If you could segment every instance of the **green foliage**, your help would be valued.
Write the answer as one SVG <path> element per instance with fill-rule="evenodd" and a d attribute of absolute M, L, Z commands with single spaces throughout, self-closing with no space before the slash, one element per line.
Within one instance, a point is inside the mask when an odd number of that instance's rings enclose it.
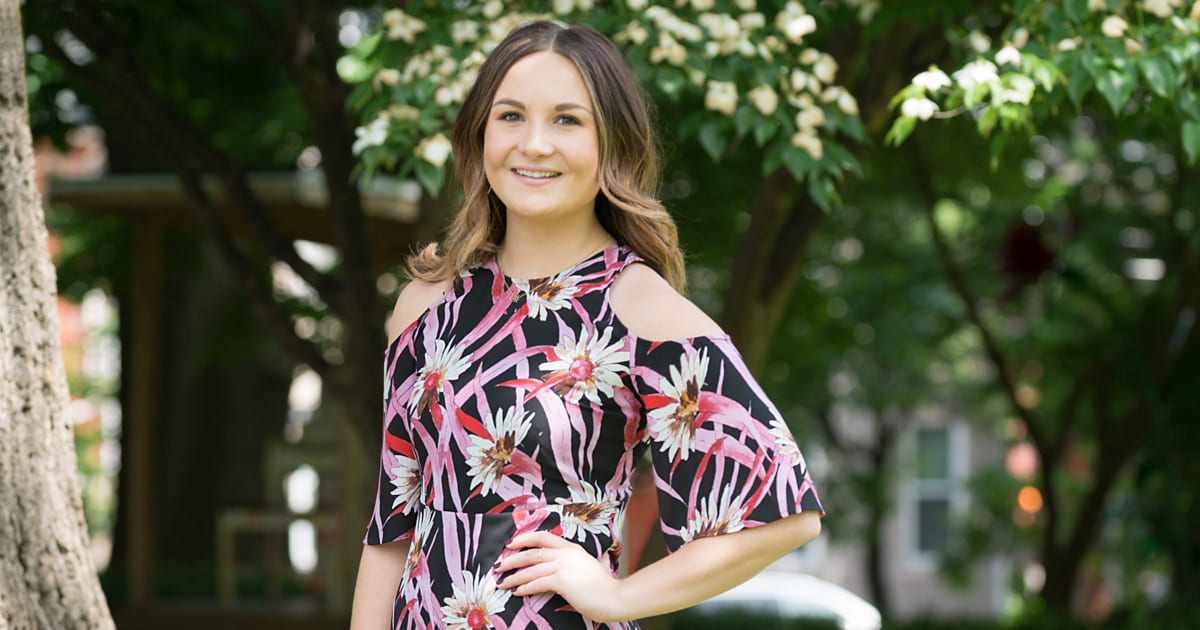
<path fill-rule="evenodd" d="M 695 135 L 704 151 L 714 162 L 728 159 L 730 149 L 746 139 L 764 150 L 760 157 L 763 172 L 783 167 L 826 209 L 838 203 L 837 185 L 846 173 L 858 171 L 857 158 L 846 149 L 841 136 L 860 141 L 865 137 L 854 98 L 834 81 L 837 67 L 831 56 L 808 46 L 805 37 L 827 25 L 828 13 L 817 3 L 762 3 L 748 12 L 732 2 L 717 2 L 710 11 L 699 11 L 690 5 L 645 7 L 637 1 L 611 3 L 571 2 L 555 3 L 556 14 L 541 13 L 544 2 L 454 4 L 449 2 L 418 3 L 385 12 L 376 30 L 350 50 L 337 64 L 343 80 L 356 85 L 350 104 L 361 120 L 356 147 L 366 174 L 381 170 L 416 176 L 428 193 L 436 196 L 444 181 L 443 172 L 449 168 L 447 134 L 488 50 L 513 28 L 533 18 L 585 23 L 613 38 L 653 97 L 661 103 L 702 102 L 702 107 L 672 125 L 682 139 Z"/>

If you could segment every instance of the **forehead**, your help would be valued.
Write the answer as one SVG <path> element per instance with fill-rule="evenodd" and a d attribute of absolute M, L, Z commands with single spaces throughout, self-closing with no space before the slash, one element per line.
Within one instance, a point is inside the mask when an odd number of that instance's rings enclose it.
<path fill-rule="evenodd" d="M 567 102 L 590 104 L 591 99 L 582 76 L 572 61 L 554 51 L 541 51 L 525 56 L 509 68 L 497 89 L 495 99 L 511 98 L 529 105 L 538 102 L 560 103 Z"/>

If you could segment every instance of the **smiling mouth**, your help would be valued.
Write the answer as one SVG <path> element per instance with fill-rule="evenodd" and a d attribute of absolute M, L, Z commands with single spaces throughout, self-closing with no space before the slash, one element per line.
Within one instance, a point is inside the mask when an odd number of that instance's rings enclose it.
<path fill-rule="evenodd" d="M 513 172 L 521 176 L 539 179 L 547 179 L 559 176 L 562 173 L 550 171 L 534 171 L 516 168 L 513 168 Z"/>

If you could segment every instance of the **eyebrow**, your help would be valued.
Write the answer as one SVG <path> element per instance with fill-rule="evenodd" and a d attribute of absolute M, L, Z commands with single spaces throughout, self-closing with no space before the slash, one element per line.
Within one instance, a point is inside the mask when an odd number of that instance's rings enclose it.
<path fill-rule="evenodd" d="M 580 104 L 569 102 L 556 105 L 553 109 L 557 112 L 573 109 L 580 109 L 590 113 L 588 108 Z M 518 101 L 511 99 L 501 99 L 494 102 L 492 108 L 502 105 L 506 105 L 525 110 L 524 104 Z"/>

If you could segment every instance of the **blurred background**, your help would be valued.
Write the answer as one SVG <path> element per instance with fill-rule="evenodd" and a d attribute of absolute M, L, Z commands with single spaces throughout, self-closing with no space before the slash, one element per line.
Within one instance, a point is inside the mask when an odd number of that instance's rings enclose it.
<path fill-rule="evenodd" d="M 676 218 L 689 265 L 690 296 L 728 330 L 800 441 L 828 512 L 821 538 L 776 563 L 766 576 L 713 603 L 644 624 L 651 628 L 1135 628 L 1197 628 L 1197 514 L 1200 351 L 1195 324 L 1200 298 L 1200 182 L 1194 167 L 1200 147 L 1200 2 L 1119 0 L 892 2 L 620 1 L 361 3 L 357 2 L 63 0 L 22 4 L 32 128 L 60 288 L 59 309 L 91 551 L 119 628 L 344 628 L 377 465 L 383 321 L 405 277 L 402 261 L 417 246 L 437 238 L 455 205 L 446 134 L 481 58 L 507 30 L 532 14 L 591 24 L 617 41 L 655 102 L 667 160 L 660 196 Z M 651 536 L 642 563 L 662 553 Z"/>

